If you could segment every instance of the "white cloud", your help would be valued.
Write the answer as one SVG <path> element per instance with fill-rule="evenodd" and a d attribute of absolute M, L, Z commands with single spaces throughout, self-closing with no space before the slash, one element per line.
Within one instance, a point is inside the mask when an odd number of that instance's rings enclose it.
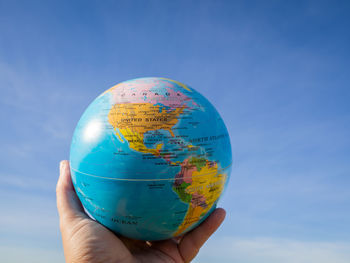
<path fill-rule="evenodd" d="M 0 194 L 0 205 L 3 212 L 0 218 L 0 262 L 29 262 L 42 263 L 50 262 L 54 263 L 59 262 L 64 262 L 59 229 L 59 225 L 54 194 L 41 194 L 40 187 L 45 188 L 44 184 L 37 188 L 31 189 L 28 184 L 29 181 L 26 182 L 12 178 L 13 180 L 8 180 L 7 184 L 19 188 L 16 191 L 2 187 Z M 37 185 L 33 181 L 32 186 Z M 0 184 L 5 185 L 3 181 Z M 10 177 L 0 178 L 5 179 Z"/>
<path fill-rule="evenodd" d="M 20 179 L 19 177 L 17 182 L 14 177 L 11 185 L 19 190 L 15 190 L 12 188 L 6 189 L 3 182 L 0 182 L 3 185 L 0 194 L 0 205 L 3 212 L 0 218 L 0 246 L 3 244 L 10 245 L 13 240 L 24 240 L 29 239 L 33 242 L 41 243 L 45 240 L 59 240 L 59 231 L 58 216 L 56 208 L 55 192 L 53 188 L 51 193 L 47 191 L 43 193 L 45 186 L 43 183 L 40 187 L 35 187 L 34 181 L 29 185 Z M 28 186 L 33 185 L 32 189 Z"/>
<path fill-rule="evenodd" d="M 35 191 L 38 193 L 46 193 L 50 192 L 54 193 L 55 189 L 55 182 L 38 178 L 31 177 L 27 177 L 23 175 L 11 174 L 0 174 L 0 186 L 3 187 L 12 187 L 17 189 L 18 190 L 28 190 Z"/>
<path fill-rule="evenodd" d="M 219 262 L 223 263 L 227 262 L 248 263 L 346 263 L 350 262 L 350 243 L 340 242 L 317 242 L 271 238 L 246 238 L 242 239 L 230 237 L 218 237 L 210 240 L 200 252 L 195 262 L 199 262 L 203 263 L 210 262 Z"/>
<path fill-rule="evenodd" d="M 19 262 L 36 263 L 48 263 L 46 262 L 55 263 L 60 263 L 64 262 L 64 258 L 63 253 L 60 249 L 54 250 L 48 249 L 44 249 L 37 247 L 29 247 L 7 246 L 0 246 L 0 261 L 2 262 L 21 263 Z"/>
<path fill-rule="evenodd" d="M 27 70 L 2 63 L 0 63 L 0 84 L 2 88 L 2 93 L 0 97 L 0 103 L 6 110 L 6 116 L 13 115 L 13 119 L 18 119 L 18 124 L 15 121 L 3 120 L 3 122 L 12 124 L 17 129 L 23 129 L 24 132 L 34 134 L 34 138 L 37 132 L 45 132 L 45 137 L 52 139 L 64 141 L 70 139 L 73 126 L 77 120 L 72 122 L 72 115 L 76 118 L 76 112 L 81 112 L 83 107 L 86 107 L 86 102 L 90 98 L 84 93 L 79 93 L 79 90 L 71 89 L 70 85 L 74 84 L 68 80 L 62 79 L 56 79 L 51 75 L 47 75 L 44 68 L 39 69 L 38 76 Z"/>

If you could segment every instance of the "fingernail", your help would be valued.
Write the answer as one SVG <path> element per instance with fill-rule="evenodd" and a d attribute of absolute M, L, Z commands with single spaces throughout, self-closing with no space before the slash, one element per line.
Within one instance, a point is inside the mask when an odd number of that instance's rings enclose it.
<path fill-rule="evenodd" d="M 66 165 L 66 162 L 65 161 L 61 161 L 60 164 L 60 172 L 62 172 Z"/>

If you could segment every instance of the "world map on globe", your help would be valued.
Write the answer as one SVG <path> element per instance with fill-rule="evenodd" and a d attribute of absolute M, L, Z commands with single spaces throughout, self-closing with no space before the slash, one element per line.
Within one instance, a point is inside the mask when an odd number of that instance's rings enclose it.
<path fill-rule="evenodd" d="M 78 122 L 73 137 L 70 152 L 70 160 L 72 180 L 78 196 L 89 215 L 114 232 L 130 238 L 145 240 L 163 240 L 186 233 L 202 222 L 214 209 L 229 179 L 232 161 L 231 146 L 227 129 L 222 119 L 212 104 L 199 93 L 190 87 L 177 81 L 164 78 L 139 78 L 120 83 L 101 94 L 89 105 Z"/>

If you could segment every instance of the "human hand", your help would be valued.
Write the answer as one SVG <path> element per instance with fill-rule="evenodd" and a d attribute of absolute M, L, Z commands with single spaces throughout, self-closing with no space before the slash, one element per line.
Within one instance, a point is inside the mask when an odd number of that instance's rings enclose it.
<path fill-rule="evenodd" d="M 123 237 L 119 237 L 109 230 L 97 222 L 89 218 L 85 212 L 76 194 L 72 184 L 70 170 L 68 161 L 62 161 L 60 164 L 60 175 L 56 189 L 57 201 L 64 252 L 67 263 L 97 263 L 101 262 L 106 263 L 110 263 L 156 262 L 173 262 L 177 263 L 190 262 L 197 254 L 199 250 L 209 237 L 213 234 L 223 221 L 226 213 L 224 209 L 218 208 L 200 225 L 180 238 L 176 238 L 163 241 L 149 242 L 133 240 Z"/>

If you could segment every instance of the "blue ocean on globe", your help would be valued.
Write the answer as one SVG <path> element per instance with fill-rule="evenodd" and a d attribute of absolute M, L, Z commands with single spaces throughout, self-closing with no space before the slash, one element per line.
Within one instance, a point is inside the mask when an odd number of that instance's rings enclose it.
<path fill-rule="evenodd" d="M 227 129 L 221 117 L 211 103 L 191 87 L 174 80 L 156 78 L 139 78 L 119 83 L 96 98 L 87 108 L 78 122 L 72 140 L 70 152 L 70 160 L 72 179 L 76 192 L 84 207 L 91 217 L 117 234 L 140 240 L 162 240 L 181 235 L 196 227 L 213 211 L 229 180 L 232 162 L 231 146 Z"/>

